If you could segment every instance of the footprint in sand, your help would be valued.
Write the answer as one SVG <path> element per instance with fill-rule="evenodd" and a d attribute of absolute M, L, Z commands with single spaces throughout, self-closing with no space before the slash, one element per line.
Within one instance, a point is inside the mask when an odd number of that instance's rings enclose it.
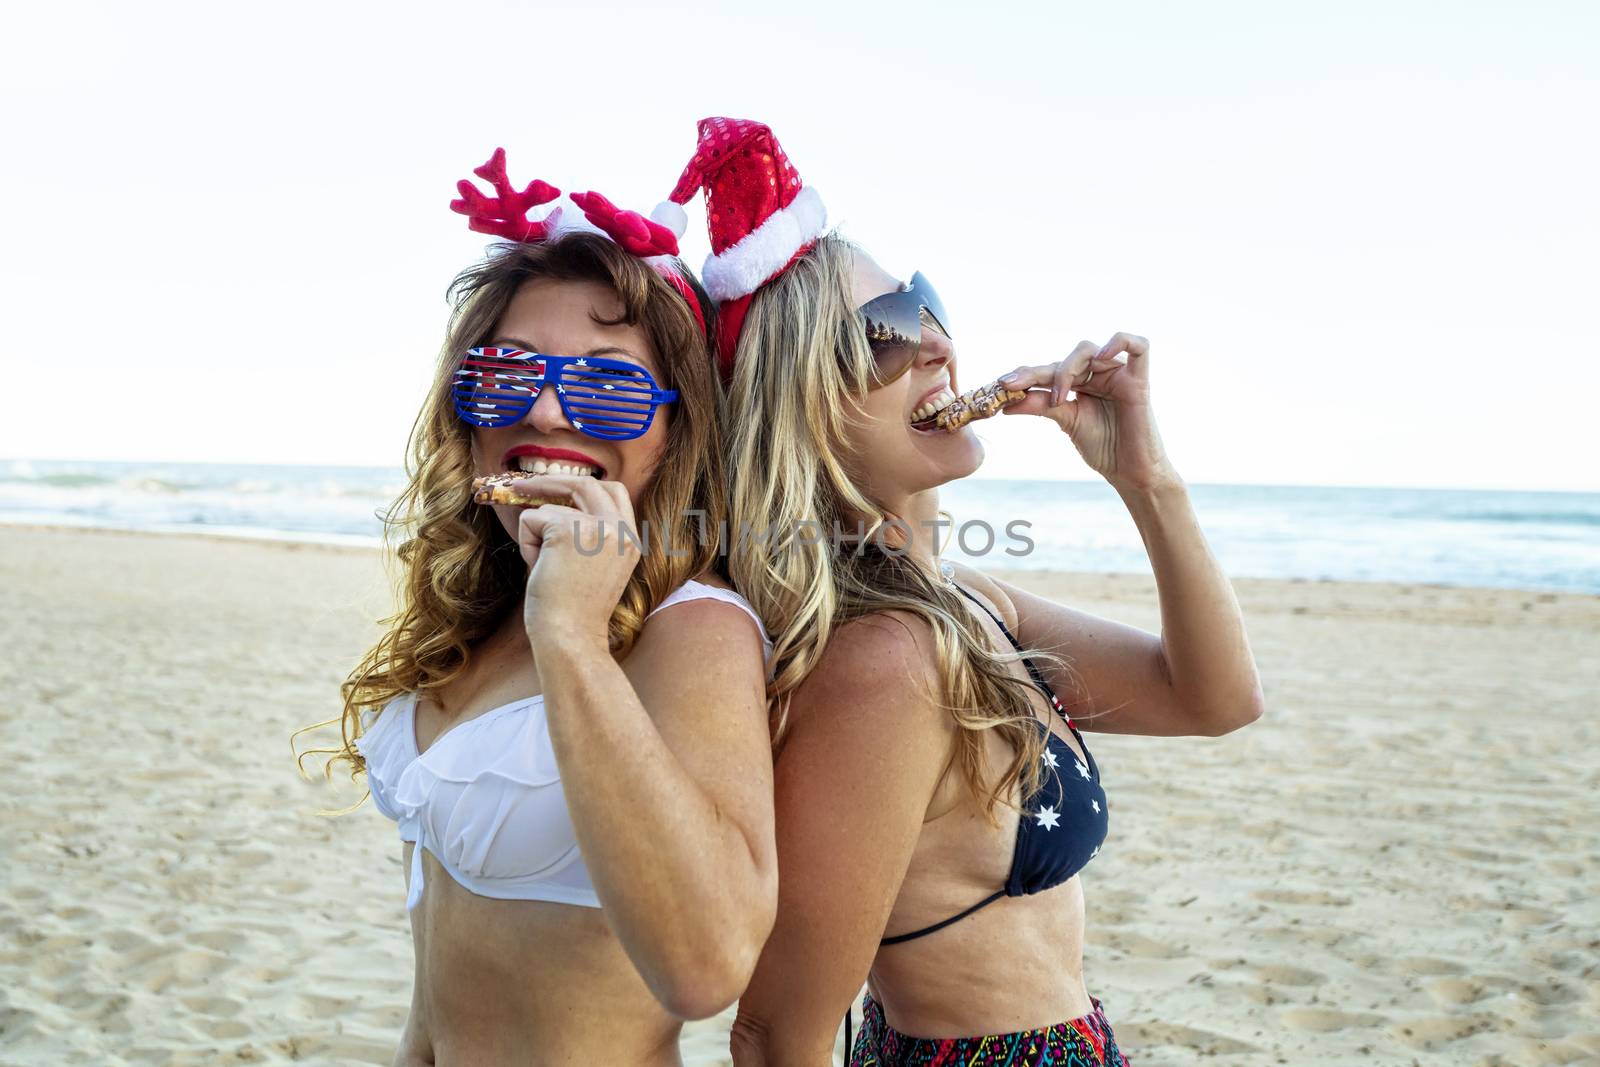
<path fill-rule="evenodd" d="M 18 1043 L 22 1038 L 39 1035 L 38 1021 L 39 1017 L 35 1012 L 24 1009 L 11 1007 L 0 1003 L 0 1035 L 3 1035 L 8 1043 Z"/>
<path fill-rule="evenodd" d="M 1512 991 L 1517 998 L 1544 1007 L 1558 1007 L 1572 1004 L 1582 998 L 1582 992 L 1578 987 L 1554 977 L 1548 977 L 1541 983 L 1522 984 Z"/>
<path fill-rule="evenodd" d="M 175 983 L 184 986 L 202 983 L 234 965 L 228 957 L 215 952 L 195 950 L 182 950 L 169 953 L 158 962 L 152 963 L 140 977 L 142 987 L 154 993 L 162 993 Z"/>
<path fill-rule="evenodd" d="M 1435 957 L 1419 956 L 1407 956 L 1389 960 L 1387 964 L 1389 971 L 1404 976 L 1462 975 L 1468 969 L 1458 962 Z"/>
<path fill-rule="evenodd" d="M 1507 1046 L 1512 1052 L 1506 1062 L 1529 1067 L 1569 1067 L 1574 1064 L 1595 1063 L 1600 1055 L 1600 1041 L 1592 1040 L 1587 1041 L 1588 1049 L 1581 1048 L 1572 1043 L 1544 1038 L 1525 1038 L 1511 1041 Z"/>
<path fill-rule="evenodd" d="M 1115 929 L 1107 932 L 1102 938 L 1102 942 L 1112 949 L 1135 957 L 1161 959 L 1175 959 L 1186 955 L 1187 948 L 1165 943 L 1128 930 Z"/>
<path fill-rule="evenodd" d="M 70 976 L 81 973 L 85 967 L 82 955 L 72 955 L 41 955 L 34 957 L 34 962 L 31 969 L 34 976 L 47 982 L 58 983 Z"/>
<path fill-rule="evenodd" d="M 57 991 L 54 999 L 56 1006 L 71 1012 L 80 1017 L 95 1018 L 112 1012 L 124 1010 L 132 1000 L 125 994 L 107 994 L 80 987 Z"/>
<path fill-rule="evenodd" d="M 209 1037 L 219 1040 L 234 1040 L 250 1036 L 253 1028 L 245 1022 L 234 1019 L 222 1019 L 204 1018 L 192 1021 L 191 1025 L 195 1025 Z"/>
<path fill-rule="evenodd" d="M 190 935 L 189 940 L 199 946 L 222 952 L 233 952 L 247 942 L 246 937 L 234 931 L 220 930 L 205 930 Z"/>
<path fill-rule="evenodd" d="M 1541 859 L 1538 864 L 1539 868 L 1545 873 L 1564 878 L 1578 877 L 1584 874 L 1586 869 L 1584 865 L 1573 861 L 1560 859 Z"/>
<path fill-rule="evenodd" d="M 1244 1054 L 1262 1051 L 1260 1047 L 1247 1042 L 1212 1032 L 1171 1023 L 1126 1021 L 1115 1025 L 1119 1045 L 1132 1049 L 1152 1049 L 1163 1046 L 1180 1048 L 1190 1053 L 1208 1056 Z"/>
<path fill-rule="evenodd" d="M 75 953 L 93 945 L 93 940 L 78 934 L 64 934 L 44 937 L 31 941 L 31 946 L 37 953 Z"/>
<path fill-rule="evenodd" d="M 1579 942 L 1570 946 L 1541 946 L 1524 953 L 1524 960 L 1535 967 L 1539 972 L 1557 971 L 1572 973 L 1580 972 L 1600 976 L 1600 969 L 1593 968 L 1593 955 L 1584 951 L 1588 946 Z M 1600 1006 L 1600 996 L 1595 1000 Z M 1596 1036 L 1600 1041 L 1600 1032 Z"/>
<path fill-rule="evenodd" d="M 1253 975 L 1263 983 L 1296 986 L 1305 986 L 1320 985 L 1327 981 L 1327 977 L 1320 972 L 1288 965 L 1270 965 L 1256 968 Z"/>
<path fill-rule="evenodd" d="M 1413 1049 L 1428 1050 L 1486 1031 L 1495 1029 L 1502 1024 L 1500 1017 L 1486 1013 L 1419 1018 L 1393 1023 L 1388 1027 L 1389 1033 Z"/>
<path fill-rule="evenodd" d="M 338 1061 L 353 1061 L 361 1063 L 388 1064 L 394 1055 L 393 1043 L 374 1041 L 348 1036 L 330 1039 L 294 1035 L 273 1043 L 274 1048 L 281 1051 L 291 1060 L 302 1060 L 315 1063 Z"/>
<path fill-rule="evenodd" d="M 121 929 L 114 929 L 101 934 L 102 944 L 113 951 L 120 953 L 152 945 L 150 939 L 136 931 Z"/>
<path fill-rule="evenodd" d="M 1370 1027 L 1386 1021 L 1385 1016 L 1369 1013 L 1348 1012 L 1334 1009 L 1309 1007 L 1286 1008 L 1281 1014 L 1282 1022 L 1295 1029 L 1321 1033 L 1332 1032 L 1359 1027 Z"/>
<path fill-rule="evenodd" d="M 1475 1003 L 1494 994 L 1482 980 L 1477 978 L 1446 977 L 1432 980 L 1424 986 L 1429 995 L 1443 1007 L 1452 1007 Z"/>
<path fill-rule="evenodd" d="M 1369 936 L 1368 931 L 1338 927 L 1325 922 L 1300 925 L 1297 921 L 1289 926 L 1265 927 L 1256 930 L 1256 936 L 1265 940 L 1287 943 L 1300 950 L 1309 943 L 1331 949 L 1339 947 L 1348 941 L 1358 941 Z"/>
<path fill-rule="evenodd" d="M 307 1014 L 316 1019 L 338 1018 L 347 1015 L 358 998 L 333 996 L 303 992 L 297 999 Z"/>
<path fill-rule="evenodd" d="M 273 966 L 265 966 L 246 970 L 240 973 L 239 979 L 252 985 L 277 983 L 288 978 L 294 973 L 292 969 Z"/>
<path fill-rule="evenodd" d="M 222 996 L 197 996 L 184 998 L 180 1001 L 186 1009 L 199 1015 L 225 1018 L 237 1015 L 244 1007 L 244 1003 L 232 997 Z"/>
<path fill-rule="evenodd" d="M 1487 863 L 1503 863 L 1515 860 L 1520 861 L 1523 857 L 1512 857 L 1501 853 L 1473 847 L 1460 845 L 1447 847 L 1443 850 L 1445 854 L 1469 861 Z"/>
<path fill-rule="evenodd" d="M 228 865 L 237 868 L 252 869 L 272 863 L 276 858 L 271 852 L 253 850 L 234 854 L 230 859 Z"/>
<path fill-rule="evenodd" d="M 1352 904 L 1351 898 L 1319 890 L 1311 891 L 1287 889 L 1265 889 L 1255 891 L 1250 895 L 1256 899 L 1272 903 L 1299 905 L 1343 907 Z"/>

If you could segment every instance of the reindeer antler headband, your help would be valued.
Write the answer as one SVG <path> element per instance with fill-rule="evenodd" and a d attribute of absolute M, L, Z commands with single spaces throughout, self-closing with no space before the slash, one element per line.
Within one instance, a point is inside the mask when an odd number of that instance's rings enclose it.
<path fill-rule="evenodd" d="M 538 179 L 519 192 L 507 177 L 504 148 L 497 148 L 489 160 L 472 172 L 493 186 L 496 196 L 486 196 L 466 178 L 456 183 L 461 198 L 450 201 L 451 210 L 468 217 L 470 230 L 526 243 L 540 243 L 574 231 L 593 232 L 607 237 L 625 251 L 644 260 L 678 291 L 687 303 L 703 336 L 707 331 L 700 304 L 691 285 L 667 258 L 678 255 L 678 238 L 687 226 L 681 208 L 669 201 L 656 209 L 660 221 L 618 207 L 596 191 L 567 194 L 567 204 L 558 203 L 562 191 Z M 528 211 L 552 203 L 556 204 L 537 220 L 527 218 Z"/>

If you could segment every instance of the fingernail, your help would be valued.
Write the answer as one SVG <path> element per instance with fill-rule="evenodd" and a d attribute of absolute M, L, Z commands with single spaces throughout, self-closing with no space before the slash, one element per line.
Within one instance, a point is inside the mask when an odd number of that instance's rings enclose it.
<path fill-rule="evenodd" d="M 1018 381 L 1019 375 L 1015 371 L 1002 376 L 999 380 L 1008 385 L 1014 384 Z"/>
<path fill-rule="evenodd" d="M 1126 365 L 1129 360 L 1129 354 L 1125 351 L 1118 353 L 1113 360 L 1116 363 Z"/>
<path fill-rule="evenodd" d="M 1062 401 L 1062 394 L 1060 388 L 1053 388 L 1051 396 L 1051 406 L 1058 406 Z"/>

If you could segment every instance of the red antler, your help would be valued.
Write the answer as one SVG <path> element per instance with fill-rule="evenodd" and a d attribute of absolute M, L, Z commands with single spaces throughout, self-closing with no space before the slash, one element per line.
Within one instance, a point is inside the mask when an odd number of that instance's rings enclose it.
<path fill-rule="evenodd" d="M 529 209 L 551 202 L 560 196 L 560 190 L 540 180 L 535 180 L 519 193 L 506 176 L 504 148 L 497 148 L 489 160 L 474 170 L 474 174 L 491 183 L 498 195 L 486 198 L 471 181 L 461 180 L 457 186 L 462 198 L 450 201 L 451 210 L 469 217 L 469 228 L 474 231 L 504 237 L 514 241 L 536 241 L 545 237 L 546 229 L 544 223 L 527 220 L 526 214 Z"/>
<path fill-rule="evenodd" d="M 589 221 L 602 230 L 626 251 L 633 255 L 642 257 L 678 254 L 679 249 L 676 236 L 673 231 L 633 211 L 619 209 L 598 192 L 570 193 L 570 199 L 582 209 Z"/>

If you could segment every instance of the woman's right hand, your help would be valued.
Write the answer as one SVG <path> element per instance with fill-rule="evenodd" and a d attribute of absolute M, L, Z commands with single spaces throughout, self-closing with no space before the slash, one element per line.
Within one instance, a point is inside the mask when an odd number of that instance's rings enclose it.
<path fill-rule="evenodd" d="M 1007 415 L 1038 415 L 1051 419 L 1069 436 L 1085 463 L 1115 486 L 1144 490 L 1181 482 L 1161 443 L 1150 401 L 1149 376 L 1149 342 L 1141 336 L 1118 332 L 1103 346 L 1082 340 L 1065 359 L 1051 364 L 1021 367 L 1000 379 L 1002 386 L 1029 391 L 1027 396 L 1004 409 Z"/>
<path fill-rule="evenodd" d="M 598 640 L 602 648 L 608 648 L 610 618 L 640 560 L 640 547 L 631 500 L 623 483 L 579 476 L 535 475 L 511 483 L 516 492 L 545 497 L 570 497 L 573 506 L 549 504 L 523 509 L 518 520 L 518 541 L 521 554 L 529 569 L 524 602 L 524 623 L 534 649 L 556 637 L 568 640 Z"/>

